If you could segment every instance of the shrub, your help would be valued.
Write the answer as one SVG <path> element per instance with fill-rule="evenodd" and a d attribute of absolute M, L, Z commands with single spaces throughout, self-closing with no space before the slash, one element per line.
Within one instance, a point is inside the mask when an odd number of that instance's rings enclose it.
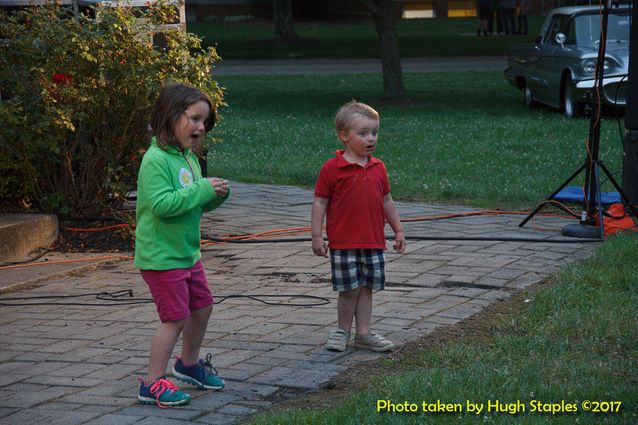
<path fill-rule="evenodd" d="M 222 91 L 209 76 L 213 63 L 219 59 L 214 49 L 202 50 L 200 38 L 176 28 L 164 30 L 166 46 L 162 51 L 151 44 L 151 30 L 176 19 L 176 10 L 164 2 L 156 2 L 143 9 L 126 7 L 97 7 L 94 18 L 85 13 L 76 20 L 68 8 L 55 4 L 35 6 L 9 14 L 0 11 L 0 120 L 3 126 L 0 136 L 0 176 L 18 170 L 21 178 L 31 183 L 19 186 L 21 198 L 30 198 L 41 210 L 75 216 L 100 214 L 122 205 L 127 191 L 133 189 L 141 155 L 148 143 L 147 134 L 148 113 L 161 87 L 169 80 L 192 84 L 208 94 L 216 105 L 222 104 Z M 17 196 L 4 184 L 0 189 L 0 206 Z"/>

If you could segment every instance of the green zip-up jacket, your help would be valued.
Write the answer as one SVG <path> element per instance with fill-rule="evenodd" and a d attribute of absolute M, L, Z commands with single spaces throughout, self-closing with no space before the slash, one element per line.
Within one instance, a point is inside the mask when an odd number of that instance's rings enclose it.
<path fill-rule="evenodd" d="M 202 177 L 201 170 L 196 156 L 189 150 L 181 150 L 173 146 L 159 148 L 153 137 L 150 147 L 143 157 L 139 172 L 137 189 L 135 257 L 134 266 L 144 270 L 166 270 L 191 267 L 201 258 L 200 245 L 200 226 L 202 213 L 219 207 L 228 197 L 219 197 L 208 180 Z"/>

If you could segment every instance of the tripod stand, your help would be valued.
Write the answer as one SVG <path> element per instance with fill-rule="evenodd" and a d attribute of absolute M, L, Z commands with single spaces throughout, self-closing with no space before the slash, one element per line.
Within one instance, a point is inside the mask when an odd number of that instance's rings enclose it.
<path fill-rule="evenodd" d="M 609 9 L 608 2 L 604 1 L 599 48 L 594 78 L 595 82 L 594 89 L 596 101 L 590 119 L 589 137 L 586 144 L 586 159 L 583 165 L 556 189 L 545 201 L 541 203 L 518 225 L 522 228 L 547 202 L 553 200 L 555 196 L 577 176 L 585 170 L 585 179 L 582 210 L 579 224 L 566 225 L 560 233 L 567 236 L 604 239 L 604 231 L 603 212 L 600 185 L 600 171 L 601 169 L 621 196 L 624 203 L 629 206 L 635 216 L 638 217 L 638 213 L 605 165 L 599 158 L 600 129 L 601 115 L 601 103 L 600 98 L 603 87 L 603 65 L 605 57 L 607 28 Z"/>

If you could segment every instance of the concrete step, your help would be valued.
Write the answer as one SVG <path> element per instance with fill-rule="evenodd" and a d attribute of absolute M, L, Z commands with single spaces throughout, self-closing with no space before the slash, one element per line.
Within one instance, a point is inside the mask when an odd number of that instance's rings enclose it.
<path fill-rule="evenodd" d="M 43 249 L 49 248 L 56 240 L 58 236 L 58 216 L 47 214 L 7 213 L 5 214 L 0 214 L 0 263 L 20 262 L 29 260 L 33 258 Z"/>

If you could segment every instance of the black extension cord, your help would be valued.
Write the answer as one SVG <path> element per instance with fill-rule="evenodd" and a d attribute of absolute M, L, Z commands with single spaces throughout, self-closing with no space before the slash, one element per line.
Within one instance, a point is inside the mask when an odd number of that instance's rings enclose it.
<path fill-rule="evenodd" d="M 575 243 L 602 242 L 603 240 L 599 238 L 560 239 L 525 238 L 511 237 L 472 237 L 434 236 L 420 236 L 406 236 L 406 240 L 423 240 L 446 241 L 484 241 L 507 242 L 545 243 Z M 264 238 L 248 239 L 231 239 L 215 237 L 202 236 L 203 239 L 214 242 L 231 243 L 262 243 L 307 242 L 313 241 L 311 237 L 287 238 L 272 238 L 268 239 Z M 394 240 L 394 236 L 386 236 L 386 240 Z M 212 251 L 212 249 L 201 248 L 201 251 Z"/>
<path fill-rule="evenodd" d="M 91 293 L 72 295 L 57 295 L 26 297 L 9 297 L 11 298 L 0 297 L 0 306 L 22 306 L 45 305 L 61 305 L 109 307 L 113 306 L 154 303 L 151 298 L 139 298 L 135 299 L 132 290 L 121 290 L 119 291 L 109 292 Z M 262 295 L 242 294 L 232 294 L 224 296 L 215 296 L 216 301 L 213 304 L 219 304 L 229 299 L 247 298 L 267 305 L 276 306 L 305 307 L 315 307 L 329 304 L 330 300 L 323 297 L 308 295 L 284 294 L 266 294 Z M 13 301 L 21 301 L 76 298 L 82 297 L 95 297 L 95 299 L 105 301 L 104 303 L 60 302 L 39 302 L 17 303 Z M 268 301 L 268 299 L 283 299 L 281 298 L 315 300 L 315 302 L 309 303 L 292 303 Z"/>

